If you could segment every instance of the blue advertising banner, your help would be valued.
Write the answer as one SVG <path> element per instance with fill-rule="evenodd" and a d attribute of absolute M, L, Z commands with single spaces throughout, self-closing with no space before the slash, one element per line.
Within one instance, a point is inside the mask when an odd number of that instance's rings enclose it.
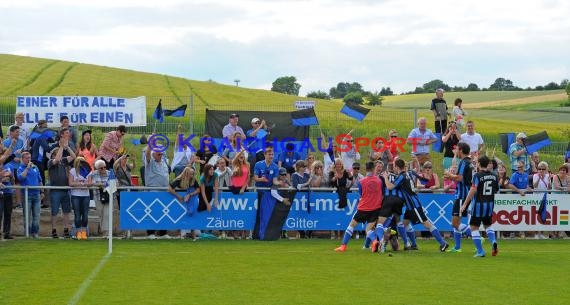
<path fill-rule="evenodd" d="M 229 192 L 220 192 L 219 205 L 210 212 L 205 211 L 198 213 L 196 203 L 190 208 L 187 203 L 181 203 L 168 192 L 122 192 L 120 217 L 121 229 L 141 230 L 148 229 L 163 229 L 167 230 L 190 229 L 215 230 L 250 230 L 254 228 L 257 210 L 257 192 L 247 192 L 241 195 L 235 195 Z M 338 209 L 338 194 L 330 192 L 298 192 L 292 204 L 291 209 L 283 227 L 284 230 L 344 230 L 356 211 L 359 197 L 359 193 L 348 193 L 348 205 L 343 209 Z M 420 199 L 428 216 L 441 231 L 451 231 L 451 211 L 453 203 L 453 195 L 447 194 L 420 194 Z M 415 230 L 425 230 L 422 225 L 418 225 Z"/>

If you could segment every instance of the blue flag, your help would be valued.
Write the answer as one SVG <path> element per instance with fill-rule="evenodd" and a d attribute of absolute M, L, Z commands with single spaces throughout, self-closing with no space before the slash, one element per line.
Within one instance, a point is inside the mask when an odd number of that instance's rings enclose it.
<path fill-rule="evenodd" d="M 341 110 L 341 114 L 342 113 L 359 121 L 362 121 L 368 113 L 369 113 L 370 109 L 365 108 L 353 103 L 346 103 Z"/>
<path fill-rule="evenodd" d="M 551 144 L 551 141 L 546 131 L 542 131 L 542 132 L 532 135 L 528 136 L 523 142 L 527 150 L 528 154 L 531 154 L 538 151 L 543 147 L 547 146 Z"/>
<path fill-rule="evenodd" d="M 153 114 L 153 118 L 157 120 L 162 123 L 164 122 L 164 115 L 161 103 L 161 100 L 159 100 L 159 102 Z"/>
<path fill-rule="evenodd" d="M 547 216 L 547 201 L 548 203 L 547 196 L 547 192 L 545 192 L 541 201 L 539 207 L 538 211 L 539 219 L 538 219 L 540 223 L 545 224 Z"/>
<path fill-rule="evenodd" d="M 309 108 L 300 110 L 291 113 L 292 125 L 295 126 L 304 126 L 319 125 L 314 108 Z"/>
<path fill-rule="evenodd" d="M 165 116 L 180 117 L 184 117 L 187 106 L 188 105 L 183 105 L 173 110 L 166 110 L 168 109 L 163 110 L 164 117 Z"/>

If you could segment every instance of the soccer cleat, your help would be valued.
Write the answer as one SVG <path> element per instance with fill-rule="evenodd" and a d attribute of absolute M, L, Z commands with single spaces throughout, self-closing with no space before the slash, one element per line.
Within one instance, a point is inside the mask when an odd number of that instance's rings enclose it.
<path fill-rule="evenodd" d="M 485 257 L 485 252 L 480 252 L 482 253 L 477 252 L 474 256 L 475 258 L 480 257 Z"/>
<path fill-rule="evenodd" d="M 340 246 L 334 249 L 334 251 L 339 252 L 345 252 L 347 248 L 347 246 L 343 244 L 343 245 Z"/>
<path fill-rule="evenodd" d="M 371 248 L 371 252 L 373 253 L 378 252 L 379 245 L 379 241 L 378 240 L 374 240 L 372 243 Z"/>
<path fill-rule="evenodd" d="M 498 252 L 498 246 L 496 242 L 494 244 L 493 242 L 492 255 L 493 256 L 497 256 Z"/>
<path fill-rule="evenodd" d="M 445 244 L 440 246 L 440 251 L 443 252 L 447 252 L 445 251 L 449 248 L 449 244 L 445 243 Z"/>
<path fill-rule="evenodd" d="M 461 253 L 462 251 L 462 249 L 459 249 L 453 248 L 451 249 L 446 252 L 453 253 Z"/>

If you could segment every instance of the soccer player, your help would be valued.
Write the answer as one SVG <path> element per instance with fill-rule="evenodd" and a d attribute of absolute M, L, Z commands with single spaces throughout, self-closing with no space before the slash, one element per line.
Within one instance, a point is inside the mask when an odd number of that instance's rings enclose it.
<path fill-rule="evenodd" d="M 431 222 L 424 212 L 420 201 L 416 193 L 413 191 L 411 182 L 406 171 L 406 166 L 404 161 L 400 159 L 395 161 L 395 172 L 398 176 L 394 182 L 395 183 L 390 182 L 386 173 L 384 175 L 386 183 L 386 188 L 390 190 L 397 189 L 402 193 L 406 209 L 403 223 L 407 227 L 410 223 L 417 224 L 422 223 L 423 226 L 429 230 L 440 245 L 439 249 L 441 252 L 445 252 L 449 246 L 444 240 L 436 226 Z"/>
<path fill-rule="evenodd" d="M 477 252 L 474 257 L 485 257 L 485 252 L 482 247 L 482 243 L 479 228 L 482 222 L 486 230 L 487 236 L 492 246 L 492 256 L 498 255 L 498 247 L 495 232 L 491 227 L 494 202 L 494 195 L 499 191 L 498 181 L 498 177 L 489 171 L 487 167 L 490 161 L 488 157 L 484 155 L 478 159 L 479 171 L 474 175 L 472 185 L 467 197 L 461 208 L 462 213 L 466 210 L 473 199 L 473 204 L 471 207 L 471 217 L 469 223 L 471 227 L 471 234 L 473 242 L 476 246 Z"/>
<path fill-rule="evenodd" d="M 458 155 L 461 160 L 458 166 L 458 169 L 456 174 L 449 172 L 444 173 L 444 177 L 457 182 L 457 186 L 455 194 L 455 199 L 452 211 L 452 222 L 455 245 L 449 252 L 456 253 L 461 252 L 461 239 L 463 233 L 470 235 L 471 233 L 468 225 L 461 223 L 461 217 L 467 217 L 467 210 L 460 214 L 460 209 L 468 194 L 471 185 L 473 172 L 473 166 L 469 157 L 470 149 L 469 144 L 460 141 L 457 145 Z"/>
<path fill-rule="evenodd" d="M 382 183 L 378 176 L 374 175 L 374 170 L 375 164 L 372 162 L 366 162 L 366 177 L 361 179 L 359 187 L 360 199 L 357 208 L 357 210 L 347 228 L 344 235 L 342 243 L 339 247 L 335 248 L 335 251 L 340 252 L 345 252 L 349 241 L 354 231 L 354 229 L 358 223 L 367 223 L 366 227 L 367 237 L 371 240 L 376 240 L 376 235 L 381 237 L 384 233 L 383 228 L 380 231 L 376 230 L 376 233 L 373 229 L 379 215 L 382 204 Z"/>

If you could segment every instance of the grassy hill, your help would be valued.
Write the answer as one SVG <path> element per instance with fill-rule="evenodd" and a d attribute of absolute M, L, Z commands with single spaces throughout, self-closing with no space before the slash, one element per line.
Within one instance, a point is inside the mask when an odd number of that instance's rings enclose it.
<path fill-rule="evenodd" d="M 14 95 L 90 95 L 132 97 L 147 96 L 147 113 L 151 127 L 131 129 L 131 134 L 148 133 L 153 124 L 150 118 L 159 99 L 163 99 L 163 107 L 169 109 L 185 103 L 193 96 L 194 113 L 192 130 L 199 133 L 203 130 L 205 109 L 226 110 L 293 111 L 295 100 L 307 100 L 306 98 L 281 94 L 266 90 L 252 89 L 220 84 L 212 81 L 198 81 L 164 75 L 65 61 L 10 55 L 0 54 L 0 117 L 4 123 L 12 121 L 15 108 Z M 567 97 L 561 90 L 551 91 L 496 92 L 448 92 L 445 96 L 451 108 L 456 97 L 461 97 L 469 114 L 468 119 L 476 120 L 476 129 L 484 136 L 485 140 L 493 145 L 498 143 L 497 133 L 525 131 L 530 134 L 547 129 L 553 141 L 566 142 L 570 139 L 567 108 L 559 108 L 559 103 Z M 374 137 L 387 134 L 388 130 L 395 128 L 404 136 L 414 127 L 414 118 L 418 116 L 425 116 L 431 122 L 433 116 L 428 107 L 434 94 L 417 94 L 415 95 L 391 96 L 385 99 L 382 106 L 371 107 L 372 111 L 363 122 L 358 122 L 338 113 L 343 104 L 341 100 L 317 100 L 316 109 L 322 129 L 329 135 L 345 132 L 354 127 L 356 136 Z M 189 126 L 189 119 L 169 119 L 158 127 L 159 132 L 172 133 L 179 123 Z M 517 111 L 518 109 L 540 109 L 544 112 Z M 312 136 L 318 136 L 318 129 L 312 127 Z M 248 122 L 242 122 L 242 126 L 249 127 Z M 557 155 L 559 147 L 552 154 Z M 418 109 L 414 116 L 414 108 Z"/>

